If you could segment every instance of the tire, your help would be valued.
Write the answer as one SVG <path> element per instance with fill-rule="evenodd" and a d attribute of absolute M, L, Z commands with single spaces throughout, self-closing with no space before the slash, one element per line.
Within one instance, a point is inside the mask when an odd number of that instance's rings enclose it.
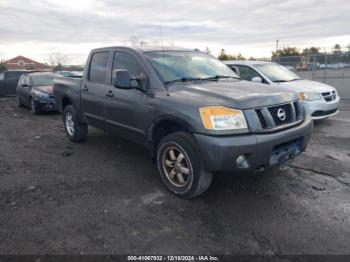
<path fill-rule="evenodd" d="M 203 163 L 199 155 L 199 150 L 194 139 L 190 134 L 183 132 L 176 132 L 163 137 L 157 146 L 156 158 L 158 170 L 163 181 L 169 190 L 179 196 L 188 199 L 192 198 L 201 194 L 208 189 L 211 183 L 213 174 L 205 170 Z M 181 161 L 178 160 L 180 156 Z"/>
<path fill-rule="evenodd" d="M 40 112 L 38 104 L 33 98 L 30 98 L 30 111 L 35 115 L 39 114 Z"/>
<path fill-rule="evenodd" d="M 21 103 L 19 98 L 17 94 L 16 99 L 17 105 L 19 108 L 23 108 L 24 106 L 25 105 Z"/>
<path fill-rule="evenodd" d="M 64 108 L 63 115 L 63 121 L 65 130 L 68 137 L 72 142 L 83 142 L 86 140 L 88 132 L 88 127 L 86 124 L 82 124 L 78 122 L 77 115 L 75 109 L 72 105 L 69 105 Z"/>

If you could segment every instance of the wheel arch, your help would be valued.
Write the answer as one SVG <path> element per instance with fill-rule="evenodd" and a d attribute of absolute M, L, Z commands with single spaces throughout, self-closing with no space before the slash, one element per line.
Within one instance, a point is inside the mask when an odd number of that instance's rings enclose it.
<path fill-rule="evenodd" d="M 148 141 L 151 146 L 152 161 L 155 162 L 155 159 L 156 149 L 160 140 L 165 136 L 171 133 L 181 131 L 190 133 L 194 133 L 194 129 L 192 125 L 184 120 L 173 116 L 167 116 L 162 116 L 156 119 L 153 123 L 149 129 L 147 136 Z"/>

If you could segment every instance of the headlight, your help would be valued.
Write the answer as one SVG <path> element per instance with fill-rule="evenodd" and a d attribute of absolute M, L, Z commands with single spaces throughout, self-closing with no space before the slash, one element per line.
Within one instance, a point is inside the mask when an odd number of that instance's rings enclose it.
<path fill-rule="evenodd" d="M 43 92 L 39 92 L 41 91 L 34 90 L 33 92 L 35 96 L 42 98 L 49 98 L 49 95 Z"/>
<path fill-rule="evenodd" d="M 242 111 L 221 106 L 212 106 L 208 107 L 204 107 L 199 109 L 203 125 L 206 129 L 215 130 L 229 130 L 246 129 L 247 125 L 245 117 Z"/>
<path fill-rule="evenodd" d="M 312 101 L 316 100 L 320 100 L 321 98 L 320 94 L 313 92 L 302 92 L 300 93 L 299 94 L 299 95 L 301 99 L 301 100 Z"/>

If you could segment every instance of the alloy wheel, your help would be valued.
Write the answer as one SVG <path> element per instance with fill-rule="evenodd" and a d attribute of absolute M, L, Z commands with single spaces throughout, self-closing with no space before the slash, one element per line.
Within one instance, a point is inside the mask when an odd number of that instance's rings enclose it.
<path fill-rule="evenodd" d="M 66 129 L 69 135 L 72 136 L 73 136 L 75 132 L 75 128 L 73 119 L 73 115 L 69 112 L 67 112 L 65 117 L 65 121 Z"/>
<path fill-rule="evenodd" d="M 163 169 L 169 181 L 174 185 L 178 187 L 182 187 L 186 186 L 189 181 L 193 171 L 191 165 L 190 161 L 186 153 L 181 149 L 177 147 L 173 146 L 166 149 L 163 154 Z"/>

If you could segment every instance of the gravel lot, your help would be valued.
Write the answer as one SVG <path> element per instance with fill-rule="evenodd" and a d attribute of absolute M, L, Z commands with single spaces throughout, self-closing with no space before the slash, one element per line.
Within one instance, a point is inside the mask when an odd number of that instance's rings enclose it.
<path fill-rule="evenodd" d="M 291 165 L 275 171 L 251 176 L 234 176 L 230 174 L 217 174 L 208 192 L 192 200 L 179 199 L 167 191 L 151 162 L 146 149 L 91 128 L 87 143 L 73 144 L 66 139 L 60 115 L 51 113 L 34 116 L 25 109 L 16 108 L 15 98 L 0 98 L 0 254 L 7 254 L 217 254 L 350 254 L 350 102 L 344 102 L 338 115 L 327 120 L 317 123 L 308 149 Z"/>

